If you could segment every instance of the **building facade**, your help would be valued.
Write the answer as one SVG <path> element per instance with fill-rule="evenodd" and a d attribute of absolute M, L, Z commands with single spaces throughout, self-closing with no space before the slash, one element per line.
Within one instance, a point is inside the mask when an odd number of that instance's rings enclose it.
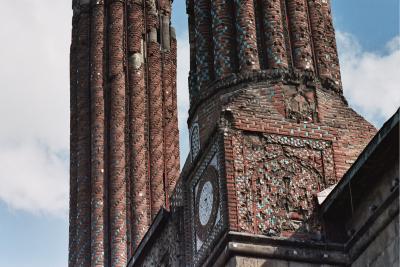
<path fill-rule="evenodd" d="M 169 198 L 179 175 L 179 149 L 176 94 L 176 42 L 174 29 L 170 26 L 171 10 L 171 1 L 137 0 L 124 1 L 110 0 L 73 0 L 73 22 L 71 52 L 71 135 L 69 266 L 125 266 L 160 208 L 168 205 Z"/>
<path fill-rule="evenodd" d="M 374 127 L 349 107 L 343 93 L 330 2 L 326 0 L 187 0 L 190 47 L 190 74 L 189 78 L 190 106 L 188 124 L 190 135 L 190 153 L 179 175 L 178 168 L 175 77 L 176 65 L 176 40 L 169 24 L 171 2 L 154 0 L 118 1 L 75 2 L 71 66 L 71 119 L 71 221 L 70 266 L 125 266 L 129 257 L 128 266 L 359 266 L 365 263 L 376 267 L 391 254 L 390 264 L 398 262 L 394 251 L 398 250 L 398 155 L 396 151 L 396 128 L 398 134 L 398 113 L 378 134 Z M 397 236 L 390 244 L 384 237 L 391 234 Z M 390 152 L 390 160 L 382 160 Z"/>

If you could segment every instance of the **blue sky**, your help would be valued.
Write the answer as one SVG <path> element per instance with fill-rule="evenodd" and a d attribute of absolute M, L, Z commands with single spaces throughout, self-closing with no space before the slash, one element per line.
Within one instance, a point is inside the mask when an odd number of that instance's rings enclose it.
<path fill-rule="evenodd" d="M 2 7 L 0 11 L 0 33 L 3 37 L 0 52 L 1 61 L 0 99 L 0 149 L 0 267 L 58 267 L 67 266 L 68 222 L 67 218 L 68 196 L 68 107 L 69 103 L 68 60 L 71 15 L 70 0 L 20 0 L 18 1 L 2 1 Z M 345 94 L 351 106 L 379 127 L 393 113 L 400 103 L 400 96 L 397 88 L 400 83 L 399 10 L 399 0 L 333 0 L 333 9 L 339 47 Z M 186 84 L 188 64 L 187 23 L 184 0 L 175 0 L 173 23 L 176 28 L 179 43 L 178 68 L 178 89 L 182 158 L 186 157 L 188 142 L 186 124 L 188 97 Z"/>

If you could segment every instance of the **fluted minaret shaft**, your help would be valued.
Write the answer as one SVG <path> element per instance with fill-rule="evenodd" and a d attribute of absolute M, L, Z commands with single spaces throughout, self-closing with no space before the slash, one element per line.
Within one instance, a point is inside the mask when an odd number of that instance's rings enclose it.
<path fill-rule="evenodd" d="M 263 77 L 263 72 L 267 71 L 276 73 L 299 74 L 317 78 L 328 88 L 342 95 L 339 65 L 336 43 L 329 1 L 317 0 L 235 0 L 231 1 L 223 0 L 187 0 L 187 11 L 189 15 L 189 30 L 191 59 L 189 83 L 191 104 L 196 106 L 196 101 L 201 102 L 202 96 L 207 97 L 217 81 L 224 83 L 223 79 L 238 75 L 240 77 L 249 77 L 257 72 Z"/>
<path fill-rule="evenodd" d="M 179 151 L 176 91 L 176 43 L 175 34 L 170 26 L 171 10 L 171 1 L 139 0 L 73 0 L 74 11 L 71 50 L 71 116 L 70 225 L 69 266 L 126 266 L 127 260 L 137 247 L 160 208 L 168 205 L 169 195 L 172 191 L 179 175 Z"/>

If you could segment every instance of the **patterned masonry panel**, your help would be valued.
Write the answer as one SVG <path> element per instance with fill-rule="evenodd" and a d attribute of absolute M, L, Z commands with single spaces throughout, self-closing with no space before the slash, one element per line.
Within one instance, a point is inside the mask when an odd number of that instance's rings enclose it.
<path fill-rule="evenodd" d="M 205 258 L 210 253 L 210 249 L 214 246 L 218 238 L 226 227 L 226 213 L 224 209 L 224 198 L 222 197 L 224 194 L 221 178 L 223 174 L 223 166 L 220 152 L 219 151 L 219 143 L 215 142 L 198 168 L 195 172 L 194 176 L 189 183 L 189 199 L 187 208 L 189 211 L 191 223 L 191 247 L 192 261 L 195 266 L 200 266 Z M 204 199 L 203 194 L 208 194 L 207 199 L 211 197 L 213 201 L 209 207 L 199 207 L 204 204 L 198 202 Z M 207 223 L 202 221 L 209 219 Z"/>
<path fill-rule="evenodd" d="M 315 194 L 336 183 L 332 146 L 332 142 L 270 134 L 259 134 L 239 133 L 233 137 L 233 146 L 235 158 L 234 167 L 236 183 L 239 230 L 254 234 L 261 234 L 274 237 L 307 237 L 318 240 L 321 236 L 319 223 L 313 212 L 316 206 Z"/>

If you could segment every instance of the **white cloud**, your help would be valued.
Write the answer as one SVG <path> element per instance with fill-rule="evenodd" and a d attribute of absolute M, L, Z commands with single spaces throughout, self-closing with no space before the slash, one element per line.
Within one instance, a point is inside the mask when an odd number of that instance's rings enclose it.
<path fill-rule="evenodd" d="M 1 63 L 0 98 L 0 199 L 12 208 L 31 212 L 65 216 L 68 205 L 68 183 L 69 109 L 69 50 L 71 17 L 72 13 L 70 1 L 55 0 L 43 0 L 39 1 L 25 0 L 9 1 L 0 8 L 0 31 L 2 35 L 2 41 L 0 53 Z"/>
<path fill-rule="evenodd" d="M 399 89 L 400 79 L 400 35 L 388 42 L 383 52 L 369 52 L 365 51 L 356 38 L 352 35 L 348 33 L 337 31 L 337 38 L 344 90 L 344 93 L 349 102 L 350 106 L 354 108 L 368 120 L 375 124 L 379 128 L 397 109 L 400 105 L 400 93 Z"/>

